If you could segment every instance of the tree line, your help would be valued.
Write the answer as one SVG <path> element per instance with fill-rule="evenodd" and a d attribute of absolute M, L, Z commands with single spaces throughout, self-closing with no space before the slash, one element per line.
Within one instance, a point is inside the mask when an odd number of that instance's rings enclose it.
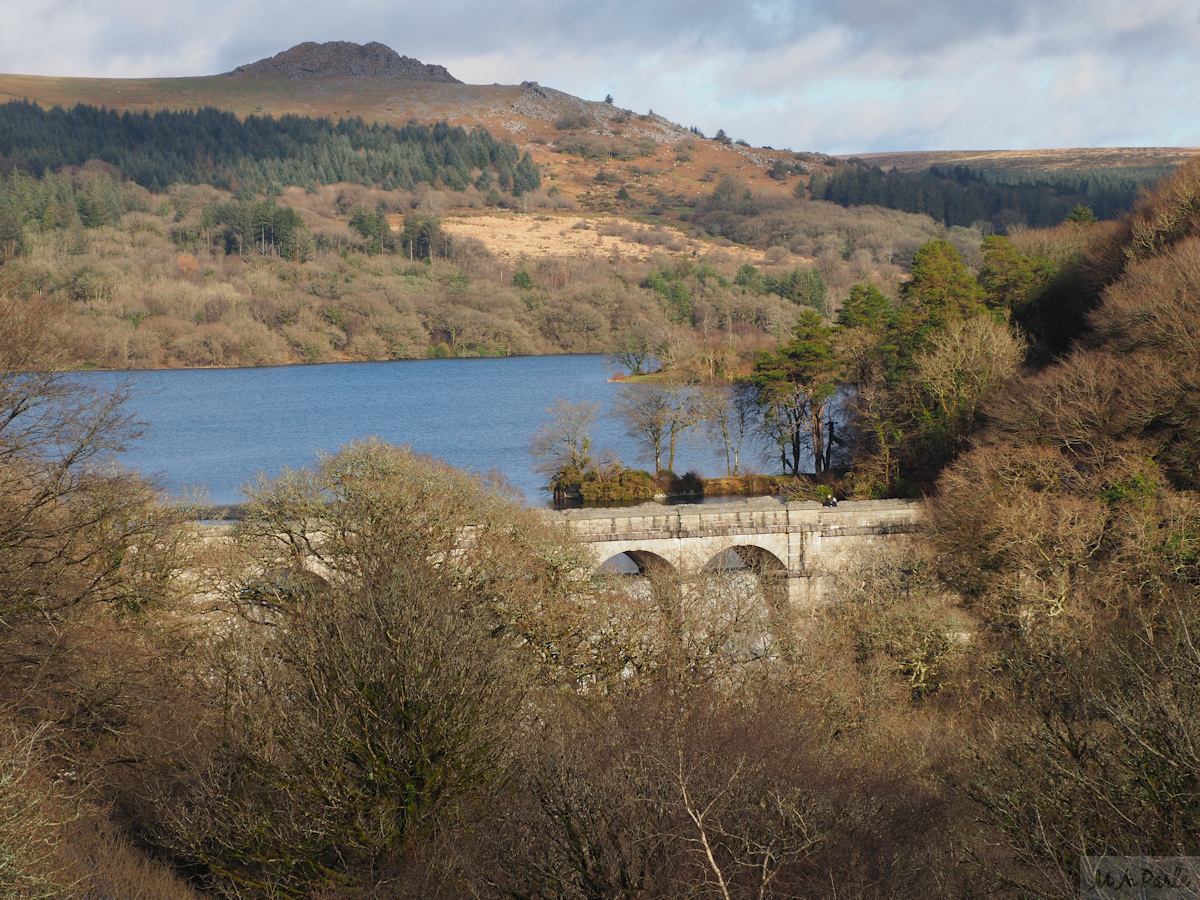
<path fill-rule="evenodd" d="M 1100 219 L 1114 219 L 1131 209 L 1139 191 L 1169 173 L 1170 167 L 1140 167 L 1053 171 L 989 170 L 958 166 L 948 169 L 934 167 L 924 173 L 906 173 L 853 162 L 838 166 L 828 178 L 820 173 L 796 189 L 815 199 L 822 199 L 844 206 L 872 205 L 928 215 L 950 227 L 986 222 L 1001 234 L 1014 224 L 1043 229 L 1062 222 L 1077 204 L 1089 206 Z"/>
<path fill-rule="evenodd" d="M 486 129 L 412 122 L 400 127 L 366 123 L 359 117 L 338 120 L 294 115 L 238 117 L 211 107 L 197 110 L 124 113 L 79 104 L 67 110 L 57 106 L 47 110 L 27 100 L 0 104 L 0 155 L 38 175 L 98 159 L 115 167 L 122 176 L 156 193 L 176 183 L 207 184 L 226 190 L 263 193 L 280 186 L 314 187 L 342 182 L 410 191 L 419 183 L 442 184 L 458 192 L 475 182 L 520 195 L 540 187 L 540 174 L 528 153 L 522 155 L 513 143 L 496 140 Z"/>

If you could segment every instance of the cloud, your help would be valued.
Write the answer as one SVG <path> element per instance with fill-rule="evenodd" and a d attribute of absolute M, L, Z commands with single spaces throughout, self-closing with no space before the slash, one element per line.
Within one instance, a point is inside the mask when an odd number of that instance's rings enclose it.
<path fill-rule="evenodd" d="M 1200 20 L 1193 5 L 1175 0 L 1059 0 L 1001 0 L 980 5 L 956 0 L 660 0 L 616 0 L 603 4 L 578 0 L 512 0 L 508 5 L 459 0 L 430 4 L 401 0 L 349 0 L 337 5 L 301 0 L 211 0 L 205 4 L 117 0 L 101 5 L 81 0 L 0 0 L 5 6 L 0 58 L 11 72 L 86 76 L 161 76 L 217 73 L 308 40 L 380 41 L 407 55 L 446 66 L 462 79 L 478 83 L 536 81 L 592 99 L 612 93 L 618 104 L 644 112 L 648 108 L 712 134 L 719 128 L 757 144 L 841 153 L 882 149 L 986 148 L 1081 145 L 1200 144 L 1200 113 L 1192 88 L 1200 76 Z"/>

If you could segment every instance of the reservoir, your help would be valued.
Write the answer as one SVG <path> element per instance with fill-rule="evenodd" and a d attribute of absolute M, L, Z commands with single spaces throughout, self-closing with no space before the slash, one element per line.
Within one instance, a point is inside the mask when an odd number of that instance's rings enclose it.
<path fill-rule="evenodd" d="M 440 458 L 455 466 L 479 472 L 498 470 L 536 506 L 550 501 L 528 448 L 530 435 L 547 417 L 545 410 L 559 397 L 571 402 L 593 401 L 600 405 L 600 416 L 592 431 L 593 451 L 612 448 L 626 465 L 646 467 L 636 444 L 609 411 L 619 387 L 607 381 L 614 370 L 601 355 L 560 355 L 554 356 L 349 363 L 246 369 L 202 369 L 79 373 L 79 379 L 105 389 L 126 383 L 134 395 L 128 408 L 146 425 L 146 433 L 120 459 L 125 465 L 158 477 L 167 490 L 202 489 L 213 504 L 233 504 L 244 499 L 240 489 L 259 473 L 275 476 L 284 466 L 298 467 L 314 463 L 317 450 L 334 451 L 353 439 L 375 436 Z M 700 428 L 679 440 L 675 470 L 710 476 L 726 474 L 723 451 L 703 441 Z M 743 452 L 743 463 L 757 462 L 747 447 Z"/>

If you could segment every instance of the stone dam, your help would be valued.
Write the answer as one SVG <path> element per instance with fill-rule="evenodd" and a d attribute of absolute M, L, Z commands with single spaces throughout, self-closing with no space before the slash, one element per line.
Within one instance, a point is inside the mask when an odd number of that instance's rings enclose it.
<path fill-rule="evenodd" d="M 847 501 L 829 508 L 812 501 L 785 502 L 773 497 L 723 503 L 672 505 L 649 503 L 633 507 L 547 511 L 547 516 L 564 520 L 577 537 L 591 548 L 597 567 L 610 567 L 622 554 L 643 576 L 670 569 L 684 579 L 706 570 L 741 567 L 784 582 L 788 599 L 798 606 L 811 607 L 824 600 L 834 572 L 888 547 L 917 541 L 925 503 L 913 500 Z"/>

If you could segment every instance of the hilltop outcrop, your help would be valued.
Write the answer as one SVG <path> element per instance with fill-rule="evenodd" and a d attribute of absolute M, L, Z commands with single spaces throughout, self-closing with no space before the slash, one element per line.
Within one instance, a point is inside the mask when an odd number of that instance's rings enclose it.
<path fill-rule="evenodd" d="M 351 42 L 335 41 L 323 43 L 304 42 L 272 57 L 239 67 L 227 74 L 278 77 L 300 80 L 332 77 L 450 83 L 461 84 L 444 66 L 427 64 L 400 54 L 381 43 L 373 42 L 363 45 Z"/>

